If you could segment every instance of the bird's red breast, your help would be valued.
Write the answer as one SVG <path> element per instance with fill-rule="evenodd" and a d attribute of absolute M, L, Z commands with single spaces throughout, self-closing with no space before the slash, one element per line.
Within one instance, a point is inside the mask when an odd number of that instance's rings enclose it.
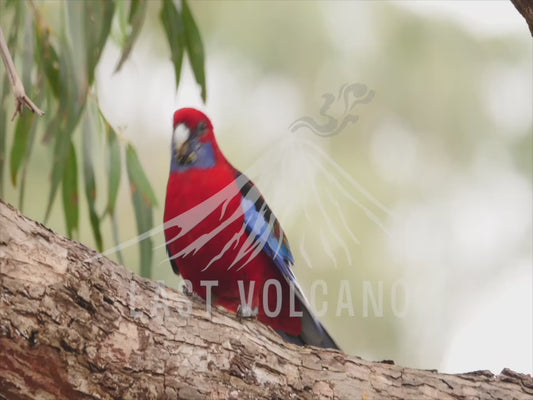
<path fill-rule="evenodd" d="M 207 287 L 201 285 L 201 281 L 215 281 L 217 285 L 212 288 L 212 292 L 214 303 L 235 312 L 240 304 L 238 280 L 245 282 L 244 292 L 247 296 L 250 283 L 254 282 L 253 307 L 258 307 L 258 320 L 292 335 L 298 335 L 302 332 L 301 318 L 290 316 L 290 289 L 285 279 L 270 257 L 263 251 L 259 251 L 253 258 L 242 256 L 242 250 L 248 246 L 248 234 L 245 230 L 244 212 L 241 204 L 242 196 L 236 178 L 236 170 L 224 159 L 218 161 L 215 167 L 207 169 L 191 169 L 186 172 L 172 172 L 169 177 L 167 189 L 164 219 L 166 225 L 165 234 L 168 249 L 184 279 L 191 281 L 193 290 L 205 300 Z M 268 304 L 263 303 L 265 282 L 273 279 L 278 281 L 281 287 L 281 309 L 277 316 L 268 316 L 265 311 L 265 305 L 271 313 L 276 310 L 278 299 L 275 285 L 269 285 L 267 298 Z M 298 299 L 294 300 L 296 312 L 300 310 Z"/>

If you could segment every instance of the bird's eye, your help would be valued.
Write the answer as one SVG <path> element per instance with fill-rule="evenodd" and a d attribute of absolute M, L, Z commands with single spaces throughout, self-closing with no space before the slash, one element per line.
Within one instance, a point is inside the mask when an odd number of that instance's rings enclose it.
<path fill-rule="evenodd" d="M 207 124 L 205 120 L 203 120 L 198 123 L 197 130 L 202 133 L 207 129 Z"/>

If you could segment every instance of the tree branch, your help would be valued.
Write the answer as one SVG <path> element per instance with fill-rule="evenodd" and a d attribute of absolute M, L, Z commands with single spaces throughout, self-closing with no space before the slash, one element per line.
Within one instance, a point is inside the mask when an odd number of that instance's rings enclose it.
<path fill-rule="evenodd" d="M 79 243 L 60 236 L 20 214 L 13 208 L 0 201 L 0 399 L 70 398 L 83 399 L 157 399 L 165 398 L 196 399 L 460 399 L 532 399 L 533 381 L 530 376 L 505 370 L 497 377 L 486 371 L 454 375 L 367 361 L 332 350 L 296 346 L 286 343 L 268 327 L 256 321 L 238 321 L 229 313 L 213 310 L 211 317 L 206 313 L 204 304 L 154 282 L 137 276 Z"/>
<path fill-rule="evenodd" d="M 515 7 L 520 13 L 523 16 L 527 23 L 531 34 L 533 37 L 533 3 L 529 0 L 511 0 Z"/>
<path fill-rule="evenodd" d="M 44 111 L 38 108 L 26 94 L 23 84 L 17 72 L 1 27 L 0 28 L 0 53 L 6 69 L 16 101 L 16 105 L 15 112 L 12 118 L 12 121 L 17 114 L 22 114 L 24 104 L 28 108 L 33 112 L 41 116 L 44 115 Z"/>

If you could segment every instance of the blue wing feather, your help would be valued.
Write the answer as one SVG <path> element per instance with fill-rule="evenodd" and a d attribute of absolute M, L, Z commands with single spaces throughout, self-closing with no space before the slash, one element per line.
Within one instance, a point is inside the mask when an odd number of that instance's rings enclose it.
<path fill-rule="evenodd" d="M 328 348 L 339 348 L 335 342 L 319 321 L 314 317 L 309 309 L 308 302 L 297 282 L 291 266 L 295 262 L 288 241 L 278 221 L 270 209 L 259 191 L 252 182 L 241 173 L 236 170 L 236 176 L 242 196 L 241 204 L 244 211 L 245 228 L 248 234 L 252 236 L 253 241 L 259 245 L 272 260 L 289 284 L 293 286 L 301 304 L 303 313 L 302 322 L 302 335 L 295 337 L 281 331 L 277 332 L 288 341 L 299 345 L 308 344 Z"/>
<path fill-rule="evenodd" d="M 241 189 L 242 197 L 241 203 L 244 211 L 245 227 L 248 234 L 253 235 L 255 239 L 266 253 L 273 261 L 276 266 L 290 282 L 296 283 L 296 279 L 291 269 L 291 265 L 294 264 L 294 258 L 291 252 L 288 241 L 278 221 L 266 203 L 260 192 L 252 182 L 247 179 Z"/>

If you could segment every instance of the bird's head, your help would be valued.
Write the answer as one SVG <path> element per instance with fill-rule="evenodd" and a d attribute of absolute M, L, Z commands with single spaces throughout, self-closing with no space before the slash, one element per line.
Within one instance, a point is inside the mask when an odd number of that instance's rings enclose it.
<path fill-rule="evenodd" d="M 214 167 L 216 160 L 216 153 L 218 153 L 218 147 L 215 140 L 212 123 L 206 115 L 200 111 L 193 108 L 184 108 L 177 110 L 174 114 L 173 123 L 172 152 L 171 171 L 182 171 L 194 168 L 199 168 L 204 169 Z"/>

